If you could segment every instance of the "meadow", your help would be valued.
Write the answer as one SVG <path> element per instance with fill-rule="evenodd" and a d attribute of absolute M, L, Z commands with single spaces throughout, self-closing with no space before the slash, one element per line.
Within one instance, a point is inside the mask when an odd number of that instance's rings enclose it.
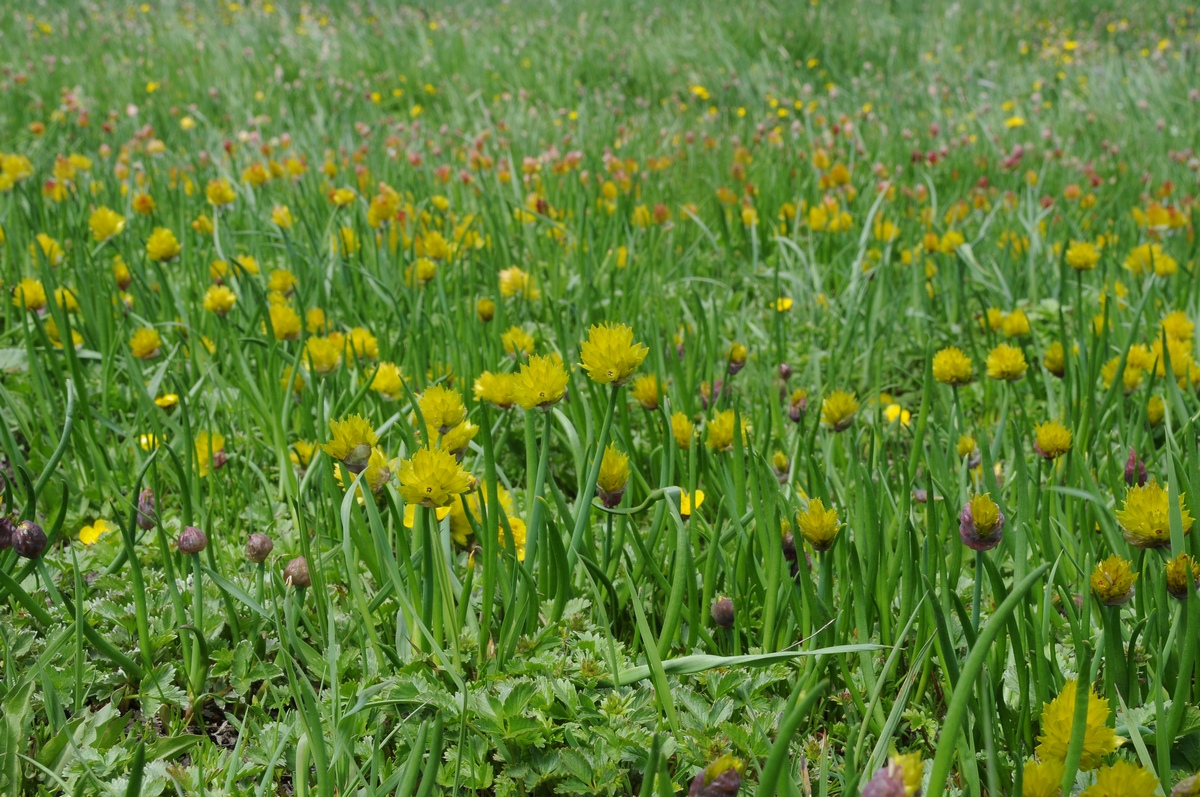
<path fill-rule="evenodd" d="M 1195 6 L 1161 0 L 1060 3 L 767 0 L 492 2 L 14 2 L 0 17 L 0 795 L 519 795 L 1200 797 L 1200 535 L 1190 534 L 1200 498 L 1197 195 L 1200 176 L 1200 24 Z"/>

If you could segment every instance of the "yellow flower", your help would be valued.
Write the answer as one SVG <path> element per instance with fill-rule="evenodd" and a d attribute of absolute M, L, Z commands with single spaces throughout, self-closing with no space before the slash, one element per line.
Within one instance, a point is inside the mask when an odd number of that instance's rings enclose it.
<path fill-rule="evenodd" d="M 355 200 L 356 196 L 354 191 L 345 187 L 341 187 L 330 192 L 329 197 L 331 203 L 340 208 L 350 204 Z"/>
<path fill-rule="evenodd" d="M 1115 554 L 1097 563 L 1090 579 L 1090 585 L 1097 598 L 1107 606 L 1123 605 L 1132 597 L 1138 574 L 1132 572 L 1130 562 Z"/>
<path fill-rule="evenodd" d="M 271 304 L 269 311 L 270 325 L 275 339 L 280 341 L 287 340 L 297 340 L 300 335 L 300 318 L 294 309 L 285 304 Z"/>
<path fill-rule="evenodd" d="M 1039 761 L 1065 761 L 1072 733 L 1078 683 L 1076 679 L 1067 681 L 1060 693 L 1051 703 L 1044 705 L 1041 721 L 1042 732 L 1038 739 L 1036 751 Z M 1126 741 L 1107 726 L 1110 715 L 1109 701 L 1096 694 L 1090 684 L 1082 754 L 1079 765 L 1081 770 L 1088 771 L 1097 768 L 1106 756 L 1118 749 Z"/>
<path fill-rule="evenodd" d="M 1159 326 L 1169 339 L 1179 340 L 1190 344 L 1193 338 L 1195 324 L 1189 319 L 1184 311 L 1178 310 L 1163 317 Z"/>
<path fill-rule="evenodd" d="M 146 245 L 147 256 L 152 260 L 158 262 L 168 262 L 179 256 L 181 252 L 181 247 L 173 232 L 167 228 L 157 227 L 151 234 L 147 240 Z"/>
<path fill-rule="evenodd" d="M 86 546 L 90 546 L 96 543 L 102 536 L 116 530 L 116 526 L 103 519 L 98 519 L 92 524 L 84 527 L 80 530 L 79 535 L 80 542 Z"/>
<path fill-rule="evenodd" d="M 1178 599 L 1185 600 L 1191 590 L 1195 590 L 1197 582 L 1200 582 L 1200 563 L 1185 552 L 1182 552 L 1167 562 L 1165 568 L 1167 589 L 1169 594 Z M 1188 575 L 1189 567 L 1191 572 L 1190 582 Z"/>
<path fill-rule="evenodd" d="M 1156 243 L 1146 243 L 1131 250 L 1124 261 L 1124 267 L 1136 276 L 1141 276 L 1152 271 L 1159 276 L 1171 276 L 1176 272 L 1178 264 L 1173 257 L 1163 251 L 1162 246 Z"/>
<path fill-rule="evenodd" d="M 344 226 L 335 232 L 332 241 L 332 251 L 336 254 L 340 254 L 347 257 L 354 255 L 359 249 L 360 245 L 357 235 L 352 227 Z"/>
<path fill-rule="evenodd" d="M 633 342 L 633 330 L 626 324 L 606 324 L 594 325 L 589 329 L 588 339 L 581 344 L 580 355 L 583 367 L 594 382 L 602 384 L 624 385 L 643 362 L 649 350 L 644 344 Z"/>
<path fill-rule="evenodd" d="M 841 526 L 836 508 L 826 509 L 823 502 L 820 498 L 814 498 L 809 501 L 805 510 L 797 515 L 797 525 L 803 537 L 818 551 L 826 551 L 830 549 L 838 536 Z"/>
<path fill-rule="evenodd" d="M 972 380 L 973 376 L 972 362 L 958 347 L 951 346 L 942 349 L 935 354 L 932 363 L 932 370 L 934 378 L 939 382 L 954 386 L 967 384 Z"/>
<path fill-rule="evenodd" d="M 13 291 L 13 305 L 37 312 L 43 309 L 47 303 L 47 296 L 43 285 L 39 280 L 31 278 L 24 278 L 18 282 Z"/>
<path fill-rule="evenodd" d="M 201 214 L 191 222 L 192 229 L 198 234 L 205 237 L 212 236 L 215 228 L 211 219 L 205 214 Z"/>
<path fill-rule="evenodd" d="M 501 335 L 501 342 L 507 354 L 516 357 L 519 353 L 532 354 L 535 345 L 533 337 L 521 327 L 512 326 Z"/>
<path fill-rule="evenodd" d="M 989 352 L 986 363 L 988 376 L 994 379 L 1008 381 L 1016 381 L 1023 377 L 1027 369 L 1027 364 L 1023 351 L 1006 343 L 1000 343 Z"/>
<path fill-rule="evenodd" d="M 297 278 L 292 272 L 286 269 L 273 269 L 268 279 L 268 290 L 285 295 L 292 295 L 297 284 Z"/>
<path fill-rule="evenodd" d="M 173 392 L 156 397 L 154 400 L 154 404 L 159 408 L 169 410 L 177 406 L 179 400 L 179 396 Z"/>
<path fill-rule="evenodd" d="M 702 490 L 696 490 L 695 493 L 690 495 L 686 490 L 680 489 L 680 514 L 683 519 L 688 519 L 695 509 L 698 509 L 704 501 L 705 495 Z"/>
<path fill-rule="evenodd" d="M 495 301 L 487 297 L 480 297 L 476 304 L 476 310 L 477 316 L 482 323 L 488 323 L 494 318 L 495 312 Z"/>
<path fill-rule="evenodd" d="M 129 342 L 134 357 L 140 359 L 152 359 L 158 355 L 161 347 L 161 337 L 158 331 L 151 327 L 143 327 L 134 334 Z"/>
<path fill-rule="evenodd" d="M 1038 454 L 1046 459 L 1055 459 L 1069 451 L 1072 443 L 1072 432 L 1057 421 L 1048 421 L 1035 426 L 1035 450 Z"/>
<path fill-rule="evenodd" d="M 1065 357 L 1063 345 L 1060 341 L 1054 341 L 1047 348 L 1043 356 L 1043 364 L 1050 373 L 1061 378 L 1065 372 Z"/>
<path fill-rule="evenodd" d="M 218 433 L 211 434 L 207 431 L 201 431 L 195 437 L 194 441 L 198 475 L 203 478 L 209 475 L 210 469 L 219 469 L 225 463 L 225 455 L 224 451 L 226 440 L 222 434 Z"/>
<path fill-rule="evenodd" d="M 290 459 L 297 467 L 306 468 L 309 464 L 316 449 L 315 444 L 309 441 L 303 440 L 297 440 L 291 447 L 289 454 Z"/>
<path fill-rule="evenodd" d="M 842 431 L 850 427 L 859 408 L 859 404 L 854 394 L 841 390 L 836 390 L 822 401 L 821 412 L 821 420 L 824 425 L 836 432 Z"/>
<path fill-rule="evenodd" d="M 1157 778 L 1153 773 L 1139 765 L 1118 759 L 1112 766 L 1102 768 L 1098 771 L 1095 783 L 1083 791 L 1079 797 L 1148 797 L 1157 793 L 1159 783 Z"/>
<path fill-rule="evenodd" d="M 891 403 L 885 408 L 883 415 L 886 421 L 890 424 L 899 421 L 902 426 L 906 427 L 910 425 L 911 421 L 911 411 L 903 409 L 901 405 L 896 403 Z"/>
<path fill-rule="evenodd" d="M 1021 797 L 1061 797 L 1061 783 L 1064 772 L 1064 762 L 1052 759 L 1040 762 L 1034 758 L 1030 758 L 1024 763 L 1022 793 Z"/>
<path fill-rule="evenodd" d="M 1009 338 L 1021 337 L 1030 334 L 1031 330 L 1027 315 L 1023 310 L 1017 309 L 1005 316 L 1001 326 L 1001 329 L 1004 335 Z"/>
<path fill-rule="evenodd" d="M 546 410 L 564 397 L 569 380 L 569 375 L 559 360 L 549 356 L 531 355 L 528 362 L 521 365 L 514 392 L 517 402 L 526 410 L 537 408 Z"/>
<path fill-rule="evenodd" d="M 427 428 L 443 435 L 461 423 L 466 417 L 467 412 L 460 394 L 441 385 L 433 385 L 424 391 L 419 400 L 418 405 Z"/>
<path fill-rule="evenodd" d="M 467 449 L 471 440 L 478 434 L 479 426 L 468 420 L 464 420 L 441 437 L 439 448 L 454 455 L 460 460 Z"/>
<path fill-rule="evenodd" d="M 363 327 L 355 327 L 348 333 L 348 343 L 352 353 L 358 358 L 374 361 L 378 359 L 379 353 L 378 340 L 370 331 Z"/>
<path fill-rule="evenodd" d="M 919 752 L 904 754 L 896 754 L 890 757 L 890 763 L 901 771 L 905 789 L 906 797 L 913 797 L 919 791 L 923 778 L 924 767 L 922 758 Z"/>
<path fill-rule="evenodd" d="M 341 462 L 353 473 L 359 473 L 366 467 L 374 447 L 379 440 L 369 421 L 357 414 L 338 420 L 330 420 L 330 427 L 332 438 L 328 443 L 321 445 L 322 450 L 332 458 Z"/>
<path fill-rule="evenodd" d="M 499 288 L 502 296 L 508 298 L 521 297 L 533 300 L 540 298 L 540 292 L 534 285 L 533 278 L 523 270 L 516 266 L 499 271 Z"/>
<path fill-rule="evenodd" d="M 407 267 L 405 273 L 405 283 L 410 286 L 417 285 L 424 285 L 431 281 L 435 278 L 437 269 L 435 262 L 427 258 L 421 257 Z"/>
<path fill-rule="evenodd" d="M 282 229 L 291 230 L 294 224 L 294 219 L 287 205 L 275 205 L 271 214 L 271 222 Z"/>
<path fill-rule="evenodd" d="M 629 478 L 629 456 L 619 450 L 611 444 L 604 449 L 597 481 L 598 492 L 604 505 L 611 508 L 621 503 Z"/>
<path fill-rule="evenodd" d="M 405 504 L 404 511 L 403 524 L 405 528 L 413 529 L 415 524 L 416 504 Z M 446 516 L 451 514 L 452 508 L 460 505 L 460 502 L 454 502 L 451 506 L 435 508 L 435 514 L 436 520 L 440 523 Z M 460 545 L 465 545 L 466 539 L 460 540 L 455 536 L 454 541 Z"/>
<path fill-rule="evenodd" d="M 520 517 L 508 516 L 507 521 L 512 533 L 511 538 L 502 525 L 500 527 L 501 544 L 506 551 L 511 547 L 515 551 L 517 560 L 523 562 L 525 558 L 526 550 L 527 528 L 525 523 Z"/>
<path fill-rule="evenodd" d="M 35 237 L 35 242 L 30 244 L 30 249 L 31 257 L 36 258 L 38 250 L 40 251 L 49 265 L 54 266 L 60 265 L 65 257 L 65 253 L 61 245 L 55 239 L 44 233 L 38 233 Z"/>
<path fill-rule="evenodd" d="M 396 364 L 389 362 L 383 362 L 374 370 L 369 387 L 383 398 L 390 401 L 398 400 L 403 393 L 403 387 L 404 381 L 399 368 Z"/>
<path fill-rule="evenodd" d="M 1071 241 L 1067 249 L 1065 257 L 1067 264 L 1076 271 L 1094 270 L 1100 259 L 1100 251 L 1092 242 Z"/>
<path fill-rule="evenodd" d="M 977 441 L 970 435 L 964 434 L 959 437 L 956 447 L 956 452 L 960 458 L 965 458 L 973 454 L 977 449 Z"/>
<path fill-rule="evenodd" d="M 1152 548 L 1168 546 L 1170 542 L 1168 492 L 1153 479 L 1144 485 L 1134 485 L 1128 489 L 1123 508 L 1115 513 L 1126 541 L 1139 548 Z M 1178 497 L 1184 535 L 1190 532 L 1193 519 L 1185 504 L 1185 496 L 1181 493 Z"/>
<path fill-rule="evenodd" d="M 396 465 L 396 461 L 389 461 L 384 453 L 378 447 L 371 450 L 364 467 L 359 471 L 354 471 L 348 467 L 354 474 L 362 472 L 362 479 L 366 484 L 372 495 L 379 495 L 384 487 L 391 479 Z M 366 502 L 360 485 L 356 490 L 356 496 L 361 506 Z M 335 478 L 339 486 L 345 486 L 342 472 L 338 469 L 335 473 Z"/>
<path fill-rule="evenodd" d="M 735 410 L 730 409 L 719 413 L 706 424 L 706 446 L 713 451 L 728 451 L 732 449 L 734 444 L 735 424 Z M 744 444 L 746 440 L 747 421 L 744 416 L 741 420 L 742 439 Z"/>
<path fill-rule="evenodd" d="M 208 288 L 203 299 L 203 306 L 206 311 L 214 313 L 219 316 L 224 317 L 234 306 L 237 300 L 236 294 L 229 288 L 223 285 L 213 285 Z"/>
<path fill-rule="evenodd" d="M 672 433 L 678 446 L 682 449 L 686 450 L 690 449 L 692 439 L 694 435 L 694 426 L 690 418 L 684 412 L 678 411 L 671 416 L 671 425 Z"/>
<path fill-rule="evenodd" d="M 496 373 L 484 371 L 476 379 L 473 386 L 473 393 L 476 400 L 490 403 L 501 409 L 509 409 L 515 401 L 516 379 L 515 375 L 508 373 Z"/>
<path fill-rule="evenodd" d="M 216 207 L 230 204 L 234 202 L 236 198 L 236 194 L 232 186 L 227 178 L 221 177 L 209 181 L 205 192 L 207 200 L 210 204 Z"/>
<path fill-rule="evenodd" d="M 89 219 L 89 226 L 96 242 L 104 242 L 123 232 L 126 222 L 125 218 L 109 208 L 101 205 L 91 213 Z"/>
<path fill-rule="evenodd" d="M 646 374 L 634 378 L 631 383 L 631 394 L 643 409 L 652 411 L 659 407 L 660 391 L 658 380 L 656 374 Z"/>
<path fill-rule="evenodd" d="M 480 507 L 490 509 L 488 502 L 488 488 L 486 482 L 481 482 L 479 488 L 462 499 L 451 502 L 448 508 L 450 534 L 455 543 L 463 547 L 473 532 L 471 523 L 468 517 L 468 511 L 476 523 L 482 522 Z M 504 513 L 510 519 L 510 525 L 516 521 L 511 495 L 502 485 L 496 484 L 497 500 Z M 524 543 L 522 526 L 521 545 Z"/>
<path fill-rule="evenodd" d="M 306 340 L 303 354 L 305 365 L 310 372 L 322 376 L 332 373 L 338 366 L 341 359 L 342 347 L 336 342 L 326 337 L 313 336 Z"/>
<path fill-rule="evenodd" d="M 453 455 L 443 450 L 427 448 L 417 450 L 411 458 L 402 462 L 399 469 L 400 495 L 406 503 L 432 507 L 446 507 L 459 495 L 471 489 L 471 477 L 459 464 Z"/>

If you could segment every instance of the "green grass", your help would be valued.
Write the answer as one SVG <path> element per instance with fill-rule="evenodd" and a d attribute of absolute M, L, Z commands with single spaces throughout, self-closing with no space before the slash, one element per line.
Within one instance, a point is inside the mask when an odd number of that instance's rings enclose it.
<path fill-rule="evenodd" d="M 679 794 L 725 753 L 742 761 L 742 793 L 855 796 L 900 753 L 920 756 L 923 794 L 1020 794 L 1042 735 L 1061 739 L 1064 793 L 1100 794 L 1117 761 L 1133 762 L 1166 793 L 1200 768 L 1196 589 L 1171 597 L 1164 563 L 1179 553 L 1200 554 L 1189 526 L 1198 499 L 1196 334 L 1170 313 L 1197 318 L 1197 9 L 1172 3 L 752 3 L 521 3 L 445 5 L 19 4 L 0 12 L 0 283 L 0 457 L 4 514 L 41 526 L 51 542 L 39 558 L 0 549 L 0 794 Z M 475 430 L 461 464 L 479 483 L 447 519 L 403 501 L 401 463 L 442 439 L 417 401 L 435 384 L 459 393 Z M 567 397 L 548 411 L 497 408 L 472 393 L 480 373 L 519 371 L 502 338 L 514 327 L 569 369 Z M 600 322 L 625 323 L 649 350 L 638 371 L 664 388 L 656 408 L 587 377 L 580 346 Z M 1130 545 L 1120 519 L 1131 447 L 1168 494 L 1159 519 L 1166 547 Z M 1096 727 L 1043 719 L 1044 708 L 1076 677 L 1107 703 L 1102 721 L 1126 742 L 1090 767 Z M 361 478 L 324 450 L 334 422 L 358 413 L 378 435 L 375 466 Z M 988 492 L 1006 518 L 1002 543 L 978 555 L 959 541 L 960 511 L 975 494 Z M 1115 553 L 1139 574 L 1131 601 L 1113 608 L 1088 586 L 1096 565 Z M 629 486 L 615 508 L 592 498 L 606 445 L 629 454 Z M 841 531 L 827 552 L 806 543 L 800 518 L 814 498 L 837 511 Z M 934 378 L 933 354 L 953 344 L 973 360 L 973 381 L 953 389 Z M 1012 383 L 987 377 L 987 355 L 1001 342 L 1020 348 L 1029 370 Z M 1038 425 L 1054 419 L 1072 433 L 1068 452 L 1049 460 L 1034 451 Z M 1072 240 L 1103 243 L 1096 269 L 1076 273 L 1064 258 Z M 859 407 L 840 432 L 821 405 L 838 389 L 855 394 Z M 180 256 L 158 263 L 145 244 L 160 226 L 179 239 Z M 124 217 L 121 232 L 99 241 L 88 222 L 101 205 Z M 378 361 L 396 365 L 404 383 L 386 395 L 371 388 Z M 217 277 L 237 298 L 225 316 L 204 308 Z M 1150 242 L 1161 275 L 1134 273 L 1126 258 Z M 294 309 L 298 340 L 277 339 L 271 309 Z M 275 548 L 261 565 L 244 554 L 250 533 L 268 534 Z M 209 545 L 196 555 L 177 550 L 185 526 L 202 528 Z M 341 359 L 323 376 L 304 352 L 322 342 Z M 237 193 L 231 205 L 211 206 L 205 187 L 224 177 Z M 723 596 L 734 604 L 732 628 L 717 624 L 711 608 Z M 289 583 L 285 566 L 305 558 L 312 585 Z M 156 354 L 130 344 L 143 327 L 160 335 Z M 424 285 L 406 276 L 424 258 L 435 268 Z M 158 511 L 140 518 L 137 495 L 149 488 Z M 509 290 L 513 266 L 529 276 L 531 291 Z M 1073 716 L 1098 706 L 1080 689 Z M 244 176 L 256 163 L 269 179 L 255 187 Z M 1168 207 L 1170 225 L 1138 219 Z M 1052 374 L 1054 344 L 1069 356 Z"/>

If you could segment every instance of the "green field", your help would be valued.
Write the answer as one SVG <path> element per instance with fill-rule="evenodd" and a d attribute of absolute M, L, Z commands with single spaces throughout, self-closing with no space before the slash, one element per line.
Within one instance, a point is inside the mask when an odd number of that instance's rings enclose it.
<path fill-rule="evenodd" d="M 1200 503 L 1200 249 L 1200 18 L 1195 7 L 1165 0 L 1006 3 L 891 0 L 429 3 L 157 2 L 12 1 L 0 18 L 0 795 L 673 795 L 1198 797 L 1200 790 L 1200 535 L 1189 534 Z"/>

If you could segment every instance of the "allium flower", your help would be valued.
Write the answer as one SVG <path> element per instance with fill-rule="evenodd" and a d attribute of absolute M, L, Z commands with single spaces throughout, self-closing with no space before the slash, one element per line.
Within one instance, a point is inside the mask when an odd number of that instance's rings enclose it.
<path fill-rule="evenodd" d="M 275 205 L 271 214 L 271 222 L 281 229 L 290 230 L 294 225 L 294 218 L 288 206 L 284 205 Z"/>
<path fill-rule="evenodd" d="M 159 354 L 162 342 L 159 332 L 152 327 L 143 327 L 135 332 L 130 341 L 131 352 L 135 358 L 144 360 L 154 358 Z"/>
<path fill-rule="evenodd" d="M 1037 454 L 1048 460 L 1055 459 L 1070 451 L 1072 440 L 1072 432 L 1057 421 L 1047 421 L 1036 426 L 1034 449 Z"/>
<path fill-rule="evenodd" d="M 561 400 L 565 394 L 570 377 L 559 359 L 549 356 L 532 355 L 527 363 L 522 364 L 516 383 L 515 397 L 520 405 L 527 410 L 536 408 L 545 410 Z"/>
<path fill-rule="evenodd" d="M 321 446 L 322 450 L 334 459 L 342 462 L 350 472 L 357 474 L 366 468 L 373 448 L 378 443 L 378 438 L 370 423 L 360 415 L 356 414 L 340 420 L 330 420 L 332 439 Z"/>
<path fill-rule="evenodd" d="M 509 373 L 496 373 L 484 371 L 476 379 L 473 386 L 473 393 L 476 400 L 490 403 L 501 409 L 509 409 L 515 402 L 516 376 Z"/>
<path fill-rule="evenodd" d="M 988 376 L 994 379 L 1006 381 L 1016 381 L 1023 377 L 1028 367 L 1024 354 L 1021 349 L 1006 343 L 1000 343 L 989 352 L 986 363 Z"/>
<path fill-rule="evenodd" d="M 619 505 L 624 495 L 629 478 L 629 460 L 628 455 L 620 451 L 611 444 L 605 448 L 602 458 L 597 483 L 598 493 L 605 506 L 611 508 Z"/>
<path fill-rule="evenodd" d="M 1195 324 L 1189 319 L 1184 311 L 1177 310 L 1163 317 L 1160 323 L 1160 328 L 1168 338 L 1183 341 L 1190 344 L 1193 338 L 1195 328 Z"/>
<path fill-rule="evenodd" d="M 996 547 L 1002 540 L 1005 518 L 988 493 L 974 495 L 964 506 L 960 514 L 960 536 L 963 543 L 975 551 L 985 551 Z"/>
<path fill-rule="evenodd" d="M 236 294 L 229 288 L 223 285 L 213 285 L 208 288 L 203 299 L 203 307 L 207 311 L 223 317 L 233 308 L 237 300 Z"/>
<path fill-rule="evenodd" d="M 499 289 L 502 296 L 506 298 L 519 297 L 534 300 L 540 298 L 540 291 L 535 287 L 533 277 L 515 265 L 508 269 L 504 269 L 499 272 Z"/>
<path fill-rule="evenodd" d="M 583 367 L 594 382 L 602 384 L 624 385 L 643 362 L 649 350 L 644 344 L 633 342 L 633 330 L 625 324 L 607 324 L 593 325 L 589 330 L 589 338 L 581 344 L 580 355 Z"/>
<path fill-rule="evenodd" d="M 726 596 L 722 596 L 714 600 L 710 609 L 710 613 L 714 622 L 717 627 L 725 629 L 732 629 L 735 619 L 735 608 L 731 599 Z"/>
<path fill-rule="evenodd" d="M 194 445 L 198 475 L 202 478 L 206 477 L 212 469 L 220 469 L 226 462 L 225 446 L 226 442 L 224 435 L 217 433 L 210 434 L 207 430 L 202 430 L 194 437 Z"/>
<path fill-rule="evenodd" d="M 92 232 L 94 240 L 99 243 L 109 240 L 122 232 L 126 224 L 125 218 L 106 206 L 100 206 L 89 215 L 89 226 Z"/>
<path fill-rule="evenodd" d="M 13 291 L 12 301 L 14 306 L 37 312 L 42 310 L 47 305 L 47 295 L 43 285 L 39 280 L 31 278 L 24 278 L 17 283 Z"/>
<path fill-rule="evenodd" d="M 719 758 L 695 776 L 690 788 L 688 797 L 735 797 L 740 789 L 741 773 L 744 769 L 744 762 L 728 754 Z"/>
<path fill-rule="evenodd" d="M 1143 797 L 1156 794 L 1158 786 L 1158 778 L 1150 771 L 1139 765 L 1118 759 L 1112 766 L 1102 767 L 1097 773 L 1095 783 L 1083 791 L 1080 797 Z"/>
<path fill-rule="evenodd" d="M 827 551 L 832 547 L 840 531 L 841 526 L 836 508 L 831 507 L 826 509 L 823 502 L 820 498 L 813 498 L 808 503 L 807 507 L 797 515 L 797 525 L 802 536 L 818 551 Z"/>
<path fill-rule="evenodd" d="M 1170 797 L 1200 797 L 1200 773 L 1186 778 L 1180 781 L 1172 790 Z"/>
<path fill-rule="evenodd" d="M 1063 377 L 1066 367 L 1064 349 L 1061 341 L 1055 341 L 1047 347 L 1042 359 L 1042 362 L 1047 371 L 1059 378 Z"/>
<path fill-rule="evenodd" d="M 1139 459 L 1136 454 L 1135 449 L 1131 446 L 1128 460 L 1127 460 L 1124 471 L 1124 477 L 1125 481 L 1128 486 L 1133 486 L 1135 483 L 1140 486 L 1145 485 L 1148 477 L 1147 470 L 1144 462 Z"/>
<path fill-rule="evenodd" d="M 1129 487 L 1123 508 L 1115 513 L 1126 541 L 1139 548 L 1149 548 L 1164 547 L 1170 543 L 1169 517 L 1169 502 L 1167 490 L 1160 486 L 1155 479 L 1142 486 Z M 1193 519 L 1185 504 L 1185 496 L 1181 493 L 1178 497 L 1184 535 L 1190 532 Z"/>
<path fill-rule="evenodd" d="M 859 404 L 854 394 L 841 390 L 835 390 L 823 400 L 821 408 L 821 420 L 824 425 L 836 432 L 841 432 L 850 427 L 859 408 Z"/>
<path fill-rule="evenodd" d="M 205 191 L 206 197 L 209 203 L 216 207 L 233 203 L 236 198 L 236 194 L 228 179 L 223 177 L 210 180 L 207 185 Z"/>
<path fill-rule="evenodd" d="M 168 262 L 179 256 L 181 252 L 181 247 L 173 232 L 169 228 L 158 227 L 153 230 L 146 243 L 147 256 L 153 261 L 160 262 Z"/>
<path fill-rule="evenodd" d="M 795 423 L 799 423 L 802 419 L 807 410 L 808 398 L 808 392 L 803 388 L 797 388 L 790 394 L 789 399 L 788 418 Z"/>
<path fill-rule="evenodd" d="M 427 428 L 442 436 L 461 423 L 466 417 L 467 412 L 460 394 L 439 384 L 427 388 L 417 402 Z"/>
<path fill-rule="evenodd" d="M 1022 797 L 1061 797 L 1061 783 L 1064 772 L 1064 762 L 1054 759 L 1039 761 L 1031 757 L 1024 764 L 1022 783 Z"/>
<path fill-rule="evenodd" d="M 1067 681 L 1057 697 L 1043 708 L 1041 723 L 1042 732 L 1038 739 L 1036 751 L 1039 761 L 1065 761 L 1072 733 L 1078 683 L 1076 679 Z M 1118 749 L 1126 741 L 1106 725 L 1111 714 L 1108 701 L 1097 694 L 1089 684 L 1088 704 L 1083 749 L 1079 766 L 1081 770 L 1088 771 L 1098 767 L 1106 756 Z"/>
<path fill-rule="evenodd" d="M 733 342 L 728 349 L 726 353 L 727 367 L 727 371 L 730 376 L 736 375 L 745 366 L 748 354 L 747 346 L 738 342 Z"/>
<path fill-rule="evenodd" d="M 1176 260 L 1164 251 L 1161 245 L 1157 243 L 1145 243 L 1131 250 L 1124 261 L 1124 267 L 1136 276 L 1142 276 L 1148 273 L 1152 272 L 1160 276 L 1170 276 L 1176 273 L 1178 265 Z"/>
<path fill-rule="evenodd" d="M 518 326 L 512 326 L 501 335 L 501 342 L 507 354 L 518 359 L 520 354 L 532 355 L 535 343 L 533 337 L 525 330 Z"/>
<path fill-rule="evenodd" d="M 900 755 L 893 755 L 884 767 L 877 771 L 871 781 L 864 785 L 860 793 L 861 797 L 913 797 L 919 794 L 923 773 L 923 764 L 919 752 Z"/>
<path fill-rule="evenodd" d="M 694 425 L 689 417 L 681 411 L 677 411 L 671 415 L 671 428 L 672 434 L 679 448 L 686 450 L 690 449 L 692 440 L 694 435 Z"/>
<path fill-rule="evenodd" d="M 1087 271 L 1095 269 L 1100 259 L 1100 252 L 1092 242 L 1071 241 L 1065 256 L 1067 264 L 1076 271 Z"/>
<path fill-rule="evenodd" d="M 705 425 L 706 439 L 706 446 L 711 450 L 719 452 L 732 450 L 734 445 L 735 425 L 735 411 L 731 409 L 719 413 Z M 742 443 L 746 442 L 746 432 L 748 425 L 744 416 L 741 420 Z"/>
<path fill-rule="evenodd" d="M 494 318 L 495 312 L 495 301 L 487 297 L 481 297 L 476 304 L 476 312 L 477 316 L 482 323 L 488 323 Z"/>
<path fill-rule="evenodd" d="M 300 318 L 294 309 L 285 304 L 271 304 L 269 311 L 270 326 L 275 339 L 281 341 L 299 339 L 301 326 Z"/>
<path fill-rule="evenodd" d="M 371 376 L 370 388 L 387 401 L 397 401 L 403 394 L 403 388 L 404 380 L 398 366 L 390 362 L 381 362 Z"/>
<path fill-rule="evenodd" d="M 932 370 L 934 378 L 939 382 L 954 386 L 968 384 L 973 378 L 972 362 L 959 348 L 951 346 L 942 349 L 935 354 L 932 363 Z"/>
<path fill-rule="evenodd" d="M 469 420 L 465 420 L 443 435 L 439 443 L 439 449 L 453 454 L 460 463 L 470 443 L 478 433 L 480 427 Z"/>
<path fill-rule="evenodd" d="M 1182 552 L 1166 563 L 1166 585 L 1169 594 L 1180 600 L 1186 600 L 1189 592 L 1200 586 L 1200 563 L 1185 552 Z M 1188 573 L 1190 567 L 1190 579 Z"/>
<path fill-rule="evenodd" d="M 1090 585 L 1097 598 L 1106 606 L 1116 606 L 1123 605 L 1131 599 L 1134 593 L 1134 585 L 1138 577 L 1137 573 L 1132 572 L 1130 562 L 1115 554 L 1102 561 L 1098 562 L 1090 578 Z"/>
<path fill-rule="evenodd" d="M 405 502 L 430 507 L 445 507 L 471 488 L 471 477 L 460 465 L 453 455 L 443 450 L 427 448 L 418 449 L 410 459 L 401 462 L 399 470 L 400 494 Z"/>
<path fill-rule="evenodd" d="M 661 395 L 659 383 L 656 374 L 645 374 L 632 379 L 630 393 L 643 409 L 650 411 L 658 409 Z"/>

